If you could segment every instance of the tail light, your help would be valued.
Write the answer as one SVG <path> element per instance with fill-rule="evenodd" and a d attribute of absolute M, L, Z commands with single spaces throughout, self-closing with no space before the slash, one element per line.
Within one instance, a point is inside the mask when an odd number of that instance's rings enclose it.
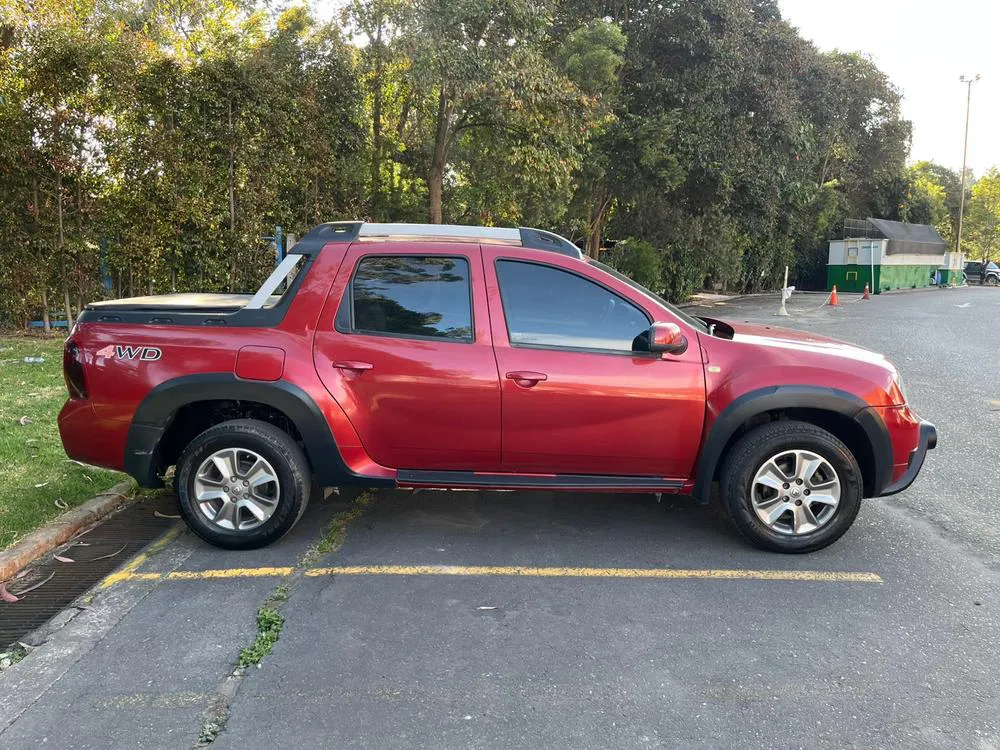
<path fill-rule="evenodd" d="M 64 348 L 63 361 L 64 378 L 71 399 L 87 399 L 87 393 L 83 365 L 83 356 L 78 345 L 74 341 L 68 340 Z"/>

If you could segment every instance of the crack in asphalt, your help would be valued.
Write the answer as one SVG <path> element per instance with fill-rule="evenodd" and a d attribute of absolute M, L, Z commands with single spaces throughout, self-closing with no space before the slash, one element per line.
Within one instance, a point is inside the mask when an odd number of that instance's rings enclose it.
<path fill-rule="evenodd" d="M 334 515 L 315 542 L 300 556 L 291 572 L 283 576 L 264 600 L 258 610 L 258 626 L 254 642 L 238 651 L 233 670 L 224 678 L 211 702 L 202 715 L 202 723 L 193 750 L 210 746 L 225 730 L 231 711 L 231 707 L 244 681 L 252 668 L 261 669 L 264 661 L 279 638 L 284 624 L 281 612 L 303 579 L 309 566 L 324 559 L 338 550 L 344 542 L 347 526 L 353 521 L 363 515 L 373 496 L 370 491 L 362 491 L 353 499 L 348 507 Z M 261 614 L 264 610 L 274 612 L 279 619 L 278 633 L 263 645 L 248 664 L 245 654 L 254 651 L 262 635 Z"/>

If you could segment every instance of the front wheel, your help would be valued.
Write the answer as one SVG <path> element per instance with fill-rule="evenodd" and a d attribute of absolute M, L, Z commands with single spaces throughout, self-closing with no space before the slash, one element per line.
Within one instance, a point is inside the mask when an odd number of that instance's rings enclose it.
<path fill-rule="evenodd" d="M 990 286 L 997 286 L 998 282 L 998 276 L 988 276 L 986 279 L 986 284 Z"/>
<path fill-rule="evenodd" d="M 822 549 L 839 539 L 852 524 L 860 508 L 863 488 L 861 473 L 856 460 L 846 445 L 829 432 L 809 423 L 794 421 L 778 421 L 756 428 L 739 439 L 726 457 L 720 480 L 721 497 L 731 520 L 742 537 L 754 545 L 772 551 L 788 553 L 804 553 Z"/>
<path fill-rule="evenodd" d="M 217 546 L 230 549 L 252 549 L 266 545 L 278 539 L 291 529 L 302 515 L 309 500 L 311 482 L 308 463 L 300 447 L 287 433 L 268 423 L 256 420 L 232 420 L 215 425 L 199 435 L 186 447 L 177 464 L 175 484 L 181 513 L 190 528 L 200 537 Z"/>

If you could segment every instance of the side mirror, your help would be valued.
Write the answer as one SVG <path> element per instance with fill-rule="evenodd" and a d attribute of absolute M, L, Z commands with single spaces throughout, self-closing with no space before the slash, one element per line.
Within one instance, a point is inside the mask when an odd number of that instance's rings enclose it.
<path fill-rule="evenodd" d="M 654 322 L 648 332 L 649 352 L 663 352 L 673 354 L 680 354 L 686 351 L 688 342 L 679 325 L 672 322 Z"/>

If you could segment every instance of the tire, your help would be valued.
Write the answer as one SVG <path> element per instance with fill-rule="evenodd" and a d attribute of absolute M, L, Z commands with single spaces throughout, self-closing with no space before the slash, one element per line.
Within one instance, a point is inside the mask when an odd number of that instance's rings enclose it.
<path fill-rule="evenodd" d="M 220 423 L 199 434 L 184 450 L 177 464 L 175 483 L 181 515 L 194 533 L 211 544 L 228 549 L 256 549 L 276 541 L 293 528 L 307 507 L 312 483 L 308 462 L 300 447 L 287 433 L 271 424 L 257 420 L 241 419 Z M 220 469 L 224 466 L 234 473 L 238 482 L 229 482 Z"/>
<path fill-rule="evenodd" d="M 998 282 L 998 276 L 988 276 L 986 279 L 986 284 L 990 286 L 997 286 Z"/>
<path fill-rule="evenodd" d="M 863 491 L 862 475 L 856 459 L 844 443 L 827 431 L 809 423 L 789 420 L 769 423 L 747 433 L 735 443 L 725 458 L 720 479 L 720 495 L 728 516 L 741 536 L 754 546 L 780 553 L 805 553 L 822 549 L 839 539 L 853 523 L 860 508 Z M 804 468 L 799 475 L 808 477 L 802 481 L 794 480 L 795 473 L 787 471 L 793 463 Z M 777 519 L 770 526 L 758 513 Z M 771 470 L 765 465 L 776 458 Z M 758 472 L 764 473 L 757 483 Z M 838 503 L 830 504 L 836 495 Z"/>

